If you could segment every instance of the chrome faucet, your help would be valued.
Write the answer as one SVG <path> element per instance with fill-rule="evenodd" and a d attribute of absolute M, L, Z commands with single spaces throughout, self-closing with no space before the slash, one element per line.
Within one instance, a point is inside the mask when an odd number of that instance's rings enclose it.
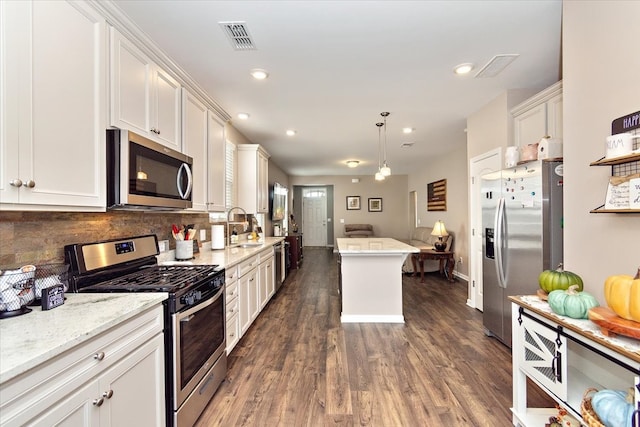
<path fill-rule="evenodd" d="M 243 231 L 245 231 L 248 226 L 247 215 L 246 211 L 243 208 L 239 207 L 233 207 L 229 209 L 227 216 L 227 230 L 228 246 L 232 245 L 231 244 L 231 237 L 232 233 L 230 227 L 231 224 L 242 224 L 243 226 Z M 244 216 L 244 220 L 243 222 L 231 221 L 231 215 L 234 210 L 240 210 Z"/>

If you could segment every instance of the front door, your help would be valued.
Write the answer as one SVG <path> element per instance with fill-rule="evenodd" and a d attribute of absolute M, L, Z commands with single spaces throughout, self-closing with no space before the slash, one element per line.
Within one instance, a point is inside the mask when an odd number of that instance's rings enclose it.
<path fill-rule="evenodd" d="M 323 247 L 327 246 L 327 213 L 326 202 L 327 204 L 326 188 L 323 187 L 319 188 L 311 188 L 303 190 L 303 224 L 304 246 L 318 246 Z"/>

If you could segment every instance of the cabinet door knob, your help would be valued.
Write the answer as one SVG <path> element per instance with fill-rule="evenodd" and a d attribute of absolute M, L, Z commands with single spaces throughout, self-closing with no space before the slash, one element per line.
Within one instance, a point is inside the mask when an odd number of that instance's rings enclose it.
<path fill-rule="evenodd" d="M 110 389 L 110 390 L 103 392 L 102 397 L 107 398 L 105 399 L 110 399 L 113 395 L 113 390 Z"/>
<path fill-rule="evenodd" d="M 94 399 L 93 404 L 95 406 L 100 406 L 104 403 L 104 399 L 102 398 L 98 398 L 100 399 Z"/>
<path fill-rule="evenodd" d="M 10 180 L 10 185 L 16 187 L 20 187 L 24 184 L 23 183 L 20 179 Z"/>
<path fill-rule="evenodd" d="M 100 361 L 104 360 L 105 354 L 104 352 L 100 352 L 95 354 L 94 355 L 94 359 Z"/>
<path fill-rule="evenodd" d="M 31 180 L 29 180 L 25 182 L 22 184 L 26 187 L 30 188 L 34 188 L 35 186 L 35 181 Z"/>

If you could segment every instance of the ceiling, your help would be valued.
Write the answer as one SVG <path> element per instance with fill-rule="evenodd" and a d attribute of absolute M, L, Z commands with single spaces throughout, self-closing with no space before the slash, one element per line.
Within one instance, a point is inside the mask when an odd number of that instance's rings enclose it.
<path fill-rule="evenodd" d="M 289 175 L 304 176 L 331 175 L 372 175 L 378 170 L 378 129 L 375 124 L 382 121 L 381 112 L 388 111 L 386 157 L 393 174 L 413 174 L 431 157 L 462 148 L 466 143 L 466 118 L 507 89 L 547 87 L 561 78 L 561 0 L 512 1 L 257 1 L 115 0 L 115 4 L 170 57 L 176 62 L 231 116 L 233 125 L 252 142 L 262 144 L 270 154 L 273 162 Z M 220 21 L 244 21 L 256 50 L 235 51 L 220 25 Z M 518 54 L 518 58 L 495 77 L 476 78 L 475 74 L 496 55 Z M 453 68 L 460 63 L 475 63 L 474 71 L 464 76 L 454 75 Z M 254 80 L 249 73 L 254 67 L 267 70 L 270 76 L 264 81 Z M 345 162 L 352 159 L 359 160 L 361 165 L 354 169 L 347 168 Z M 236 118 L 239 112 L 250 113 L 250 119 L 242 121 Z M 294 137 L 284 135 L 287 128 L 297 131 Z M 403 127 L 414 128 L 413 134 L 402 134 Z M 405 143 L 414 143 L 411 147 L 401 147 Z"/>

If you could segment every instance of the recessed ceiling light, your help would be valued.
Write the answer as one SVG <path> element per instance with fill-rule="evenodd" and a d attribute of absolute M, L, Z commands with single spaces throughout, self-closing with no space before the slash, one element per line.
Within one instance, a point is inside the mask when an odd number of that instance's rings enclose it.
<path fill-rule="evenodd" d="M 475 66 L 471 63 L 466 63 L 458 65 L 454 69 L 454 73 L 460 75 L 466 74 L 470 72 L 474 67 Z"/>
<path fill-rule="evenodd" d="M 292 136 L 296 135 L 296 131 L 291 129 L 290 129 L 286 131 L 286 135 L 291 136 Z"/>
<path fill-rule="evenodd" d="M 346 163 L 349 168 L 354 168 L 358 166 L 359 165 L 359 161 L 355 160 L 350 160 L 346 162 Z"/>
<path fill-rule="evenodd" d="M 237 114 L 237 117 L 242 120 L 246 120 L 251 116 L 247 113 L 242 113 L 242 112 Z"/>
<path fill-rule="evenodd" d="M 269 74 L 266 70 L 262 69 L 253 69 L 249 72 L 253 78 L 257 80 L 263 80 L 267 78 L 268 78 Z"/>
<path fill-rule="evenodd" d="M 406 127 L 402 129 L 403 133 L 405 134 L 409 134 L 413 132 L 414 130 L 414 128 Z"/>

